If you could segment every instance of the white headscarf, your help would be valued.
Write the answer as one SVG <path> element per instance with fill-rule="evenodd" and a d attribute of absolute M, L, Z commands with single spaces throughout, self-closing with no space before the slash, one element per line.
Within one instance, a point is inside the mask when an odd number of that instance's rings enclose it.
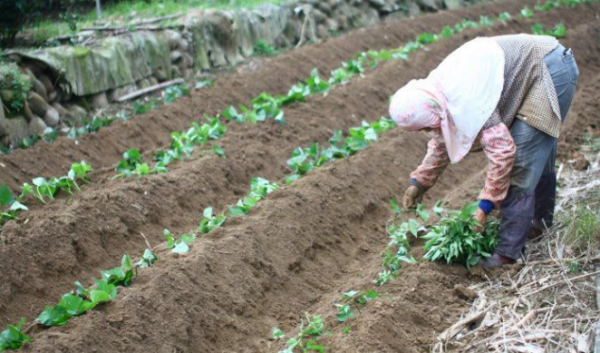
<path fill-rule="evenodd" d="M 491 38 L 478 38 L 463 45 L 452 53 L 424 80 L 414 80 L 395 93 L 390 106 L 390 115 L 401 128 L 408 131 L 418 130 L 427 127 L 440 129 L 452 164 L 458 162 L 468 153 L 481 129 L 492 114 L 498 103 L 504 86 L 504 69 L 505 59 L 503 49 Z"/>

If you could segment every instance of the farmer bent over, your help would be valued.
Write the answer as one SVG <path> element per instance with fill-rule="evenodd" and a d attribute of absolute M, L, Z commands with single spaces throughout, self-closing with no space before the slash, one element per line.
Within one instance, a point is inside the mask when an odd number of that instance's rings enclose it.
<path fill-rule="evenodd" d="M 476 39 L 465 44 L 452 53 L 425 79 L 411 81 L 394 94 L 389 113 L 399 127 L 407 131 L 426 131 L 431 135 L 426 156 L 421 164 L 410 176 L 410 185 L 404 195 L 404 207 L 412 207 L 421 201 L 424 193 L 434 185 L 449 163 L 459 162 L 470 151 L 483 150 L 489 160 L 489 166 L 484 187 L 479 196 L 479 206 L 474 217 L 483 227 L 491 210 L 499 209 L 502 217 L 499 232 L 499 243 L 493 255 L 483 261 L 482 266 L 489 268 L 514 263 L 521 255 L 528 237 L 541 234 L 544 228 L 552 226 L 556 187 L 555 158 L 560 127 L 566 116 L 572 101 L 579 73 L 571 50 L 564 47 L 553 37 L 520 34 Z"/>

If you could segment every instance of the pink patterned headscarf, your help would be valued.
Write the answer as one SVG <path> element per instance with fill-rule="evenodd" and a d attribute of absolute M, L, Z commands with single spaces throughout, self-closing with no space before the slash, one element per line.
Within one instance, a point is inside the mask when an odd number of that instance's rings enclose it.
<path fill-rule="evenodd" d="M 435 84 L 432 80 L 413 80 L 394 94 L 390 106 L 390 114 L 392 118 L 400 128 L 406 131 L 415 131 L 427 128 L 441 128 L 443 120 L 446 120 L 448 115 L 446 106 L 447 102 L 440 86 Z"/>
<path fill-rule="evenodd" d="M 463 45 L 448 56 L 426 79 L 414 80 L 396 92 L 390 105 L 390 114 L 399 127 L 407 131 L 414 131 L 426 128 L 433 128 L 442 135 L 451 162 L 455 163 L 461 160 L 469 151 L 482 128 L 497 106 L 504 84 L 504 52 L 493 38 L 478 38 Z"/>

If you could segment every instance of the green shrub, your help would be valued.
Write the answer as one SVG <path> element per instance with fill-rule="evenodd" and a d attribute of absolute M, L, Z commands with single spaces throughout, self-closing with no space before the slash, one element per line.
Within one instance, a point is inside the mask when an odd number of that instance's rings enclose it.
<path fill-rule="evenodd" d="M 21 73 L 16 64 L 11 63 L 9 64 L 0 64 L 0 91 L 2 94 L 2 99 L 4 104 L 11 114 L 14 115 L 22 111 L 28 98 L 28 94 L 32 86 L 30 79 Z"/>
<path fill-rule="evenodd" d="M 276 49 L 270 44 L 266 41 L 261 39 L 262 40 L 257 41 L 254 46 L 254 54 L 257 56 L 272 56 L 276 53 Z"/>

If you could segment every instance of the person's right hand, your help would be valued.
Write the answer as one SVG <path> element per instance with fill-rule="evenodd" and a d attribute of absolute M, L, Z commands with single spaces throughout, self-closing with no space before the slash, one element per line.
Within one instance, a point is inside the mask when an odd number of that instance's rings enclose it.
<path fill-rule="evenodd" d="M 422 201 L 424 192 L 422 192 L 420 188 L 414 185 L 410 185 L 406 190 L 406 191 L 403 198 L 403 204 L 404 208 L 416 208 L 417 204 L 421 203 Z"/>

